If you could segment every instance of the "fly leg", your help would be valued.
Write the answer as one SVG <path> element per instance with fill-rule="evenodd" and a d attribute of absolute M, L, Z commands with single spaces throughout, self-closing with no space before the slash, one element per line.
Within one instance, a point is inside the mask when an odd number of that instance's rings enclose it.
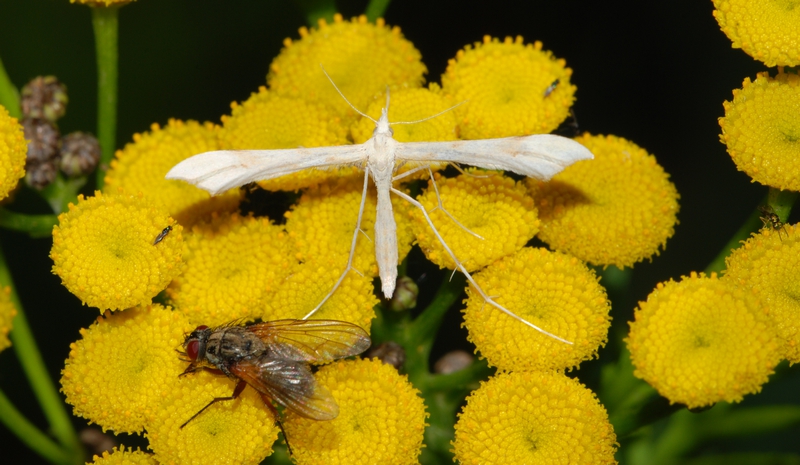
<path fill-rule="evenodd" d="M 294 454 L 289 443 L 288 437 L 280 419 L 280 415 L 276 408 L 273 404 L 269 396 L 259 393 L 264 403 L 269 409 L 273 416 L 275 421 L 284 437 L 285 442 L 290 456 Z"/>
<path fill-rule="evenodd" d="M 237 398 L 245 388 L 248 384 L 244 381 L 239 381 L 234 390 L 231 396 L 223 397 L 219 397 L 215 398 L 204 407 L 196 413 L 188 420 L 180 426 L 180 429 L 184 428 L 190 422 L 203 412 L 217 402 L 224 401 L 233 400 Z"/>

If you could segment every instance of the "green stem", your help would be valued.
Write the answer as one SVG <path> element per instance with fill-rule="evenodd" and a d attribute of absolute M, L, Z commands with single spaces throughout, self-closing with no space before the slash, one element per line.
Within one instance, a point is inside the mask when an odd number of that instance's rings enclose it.
<path fill-rule="evenodd" d="M 24 310 L 16 293 L 11 276 L 6 263 L 4 255 L 0 248 L 0 286 L 7 286 L 11 288 L 11 300 L 17 310 L 17 314 L 13 321 L 13 328 L 10 335 L 14 350 L 49 423 L 52 433 L 66 450 L 73 463 L 83 463 L 83 451 L 64 404 L 54 384 L 50 378 L 27 321 Z"/>
<path fill-rule="evenodd" d="M 30 215 L 13 212 L 0 206 L 0 226 L 9 229 L 26 233 L 33 238 L 51 236 L 53 227 L 58 223 L 58 219 L 57 215 Z"/>
<path fill-rule="evenodd" d="M 741 245 L 740 243 L 748 238 L 752 232 L 757 230 L 762 223 L 760 219 L 760 211 L 754 210 L 741 227 L 721 250 L 715 259 L 705 268 L 705 273 L 708 274 L 715 272 L 719 273 L 726 268 L 725 260 L 732 250 L 737 248 Z"/>
<path fill-rule="evenodd" d="M 15 407 L 2 391 L 0 391 L 0 421 L 25 444 L 31 449 L 36 452 L 51 463 L 69 465 L 76 462 L 56 443 L 43 433 L 25 418 Z"/>
<path fill-rule="evenodd" d="M 19 119 L 21 116 L 20 100 L 18 91 L 11 81 L 6 71 L 0 58 L 0 105 L 5 107 L 11 116 Z"/>
<path fill-rule="evenodd" d="M 329 24 L 332 23 L 334 14 L 338 11 L 334 0 L 296 0 L 296 2 L 305 15 L 307 24 L 311 27 L 316 27 L 319 19 L 325 19 Z"/>
<path fill-rule="evenodd" d="M 786 222 L 792 207 L 796 200 L 799 192 L 788 191 L 784 191 L 774 188 L 770 188 L 767 197 L 767 203 L 779 217 L 782 222 Z"/>
<path fill-rule="evenodd" d="M 432 375 L 427 382 L 425 387 L 428 392 L 459 390 L 468 389 L 469 385 L 476 383 L 480 380 L 484 380 L 494 373 L 495 369 L 489 367 L 486 360 L 476 359 L 472 364 L 465 368 L 450 374 Z"/>
<path fill-rule="evenodd" d="M 373 23 L 379 18 L 384 16 L 385 12 L 388 7 L 391 0 L 370 0 L 365 10 L 365 14 L 367 17 L 368 21 Z"/>
<path fill-rule="evenodd" d="M 98 79 L 98 125 L 97 134 L 101 149 L 101 158 L 97 173 L 96 184 L 98 189 L 103 187 L 105 173 L 114 155 L 117 118 L 118 86 L 118 6 L 110 7 L 92 7 L 92 19 L 95 37 Z"/>

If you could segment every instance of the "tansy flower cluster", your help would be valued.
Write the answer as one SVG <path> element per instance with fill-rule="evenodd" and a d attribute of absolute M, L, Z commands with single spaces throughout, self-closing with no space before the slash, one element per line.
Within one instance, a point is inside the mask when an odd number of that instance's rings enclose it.
<path fill-rule="evenodd" d="M 214 398 L 230 396 L 235 382 L 205 371 L 179 376 L 187 366 L 174 351 L 196 326 L 303 317 L 324 300 L 342 275 L 340 286 L 312 317 L 351 322 L 369 331 L 378 301 L 372 282 L 378 271 L 374 253 L 375 192 L 369 187 L 359 233 L 354 231 L 364 186 L 360 166 L 300 171 L 258 183 L 268 191 L 304 189 L 281 219 L 241 215 L 237 210 L 245 191 L 237 189 L 214 198 L 186 183 L 163 179 L 170 167 L 193 154 L 222 149 L 286 149 L 360 143 L 370 138 L 375 123 L 358 117 L 331 85 L 328 75 L 355 107 L 376 118 L 391 92 L 390 121 L 415 121 L 445 112 L 424 122 L 395 126 L 397 141 L 443 141 L 552 132 L 567 116 L 576 90 L 564 61 L 519 37 L 500 40 L 487 37 L 457 53 L 439 84 L 423 86 L 426 69 L 413 45 L 395 28 L 368 23 L 363 16 L 347 22 L 337 15 L 332 25 L 322 21 L 316 29 L 301 28 L 299 41 L 285 40 L 283 52 L 272 62 L 266 84 L 222 118 L 222 125 L 174 121 L 139 135 L 116 155 L 106 179 L 106 190 L 72 207 L 54 233 L 54 269 L 67 287 L 87 304 L 104 309 L 136 308 L 103 316 L 72 347 L 61 385 L 77 414 L 116 432 L 145 433 L 158 463 L 256 463 L 271 453 L 278 429 L 256 392 L 247 387 L 235 401 L 218 402 L 184 427 L 180 426 Z M 464 321 L 480 355 L 501 371 L 472 394 L 456 426 L 455 455 L 462 463 L 612 463 L 616 440 L 606 414 L 593 393 L 563 373 L 594 357 L 607 340 L 610 303 L 595 273 L 586 264 L 630 266 L 657 253 L 675 229 L 678 193 L 652 155 L 622 138 L 586 135 L 577 139 L 597 156 L 568 168 L 550 184 L 514 180 L 500 173 L 468 169 L 455 178 L 418 169 L 395 184 L 397 190 L 418 194 L 420 178 L 429 184 L 417 195 L 442 237 L 487 295 L 524 320 L 571 343 L 564 343 L 536 330 L 487 303 L 475 287 L 468 288 Z M 318 370 L 315 380 L 332 392 L 341 413 L 332 421 L 307 420 L 287 409 L 284 426 L 297 463 L 417 463 L 428 413 L 418 391 L 394 369 L 375 361 L 356 360 L 336 362 Z M 416 242 L 434 264 L 453 269 L 454 263 L 418 209 L 397 197 L 392 200 L 401 262 Z M 537 234 L 557 251 L 525 246 Z M 163 289 L 171 308 L 149 303 Z M 344 273 L 354 235 L 357 239 L 350 272 Z M 399 173 L 416 167 L 400 166 Z"/>
<path fill-rule="evenodd" d="M 16 118 L 11 117 L 6 109 L 0 105 L 0 199 L 7 197 L 12 190 L 16 187 L 18 180 L 26 174 L 24 170 L 27 150 L 27 144 L 23 135 L 23 128 L 18 122 Z"/>

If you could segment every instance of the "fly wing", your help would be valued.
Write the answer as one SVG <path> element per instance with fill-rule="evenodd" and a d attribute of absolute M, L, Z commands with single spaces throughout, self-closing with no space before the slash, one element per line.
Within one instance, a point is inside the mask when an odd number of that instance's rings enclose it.
<path fill-rule="evenodd" d="M 347 322 L 334 320 L 296 320 L 288 319 L 255 324 L 246 327 L 263 340 L 274 356 L 291 360 L 312 363 L 325 362 L 362 353 L 370 346 L 371 341 L 366 331 L 356 325 Z"/>
<path fill-rule="evenodd" d="M 488 169 L 496 169 L 508 171 L 546 181 L 576 161 L 594 158 L 592 153 L 585 147 L 574 140 L 551 134 L 540 134 L 527 136 L 492 139 L 456 141 L 448 142 L 416 142 L 399 144 L 396 154 L 397 159 L 410 162 L 453 162 Z"/>
<path fill-rule="evenodd" d="M 344 165 L 360 164 L 366 161 L 365 147 L 363 144 L 312 148 L 303 148 L 279 150 L 227 150 L 206 152 L 193 156 L 178 163 L 167 173 L 166 178 L 186 181 L 208 191 L 214 196 L 229 189 L 247 184 L 251 182 L 269 179 L 288 174 L 307 168 L 323 168 Z"/>
<path fill-rule="evenodd" d="M 231 373 L 248 384 L 259 392 L 269 397 L 288 409 L 303 417 L 316 420 L 330 420 L 338 416 L 339 409 L 332 395 L 328 389 L 317 384 L 309 368 L 305 363 L 301 362 L 277 358 L 265 354 L 259 357 L 249 357 L 238 361 L 230 367 Z"/>

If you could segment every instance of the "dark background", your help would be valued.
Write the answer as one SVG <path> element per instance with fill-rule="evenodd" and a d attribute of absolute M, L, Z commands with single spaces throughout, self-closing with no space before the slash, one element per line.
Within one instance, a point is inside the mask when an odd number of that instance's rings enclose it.
<path fill-rule="evenodd" d="M 578 88 L 575 110 L 582 131 L 626 137 L 653 153 L 672 178 L 681 195 L 680 223 L 661 255 L 634 267 L 631 294 L 623 301 L 615 301 L 614 318 L 625 322 L 637 301 L 644 300 L 657 282 L 704 269 L 768 191 L 737 170 L 719 140 L 718 118 L 723 115 L 722 101 L 732 98 L 732 90 L 766 67 L 732 46 L 712 16 L 712 1 L 680 0 L 657 2 L 629 1 L 476 1 L 394 0 L 385 14 L 387 25 L 398 25 L 420 51 L 429 70 L 428 81 L 438 81 L 450 58 L 465 45 L 489 35 L 497 37 L 522 35 L 528 43 L 538 40 L 574 70 L 572 81 Z M 279 53 L 284 37 L 298 38 L 297 29 L 305 23 L 304 14 L 290 1 L 139 0 L 120 10 L 120 91 L 117 148 L 132 140 L 132 133 L 146 131 L 154 121 L 163 125 L 170 118 L 219 121 L 221 115 L 229 112 L 230 101 L 243 101 L 264 82 L 270 61 Z M 18 87 L 37 75 L 55 75 L 70 88 L 67 116 L 59 122 L 63 134 L 75 130 L 96 131 L 96 70 L 89 8 L 62 0 L 0 0 L 0 56 L 10 77 Z M 89 325 L 97 315 L 96 309 L 83 307 L 50 272 L 49 239 L 32 239 L 2 230 L 0 237 L 34 332 L 55 381 L 80 327 Z M 38 426 L 46 425 L 11 350 L 0 353 L 0 386 Z M 758 401 L 796 402 L 788 386 L 768 384 Z M 340 9 L 347 18 L 364 10 L 365 1 L 340 1 Z M 28 451 L 0 426 L 4 451 Z M 75 419 L 76 427 L 85 428 L 85 420 Z"/>

